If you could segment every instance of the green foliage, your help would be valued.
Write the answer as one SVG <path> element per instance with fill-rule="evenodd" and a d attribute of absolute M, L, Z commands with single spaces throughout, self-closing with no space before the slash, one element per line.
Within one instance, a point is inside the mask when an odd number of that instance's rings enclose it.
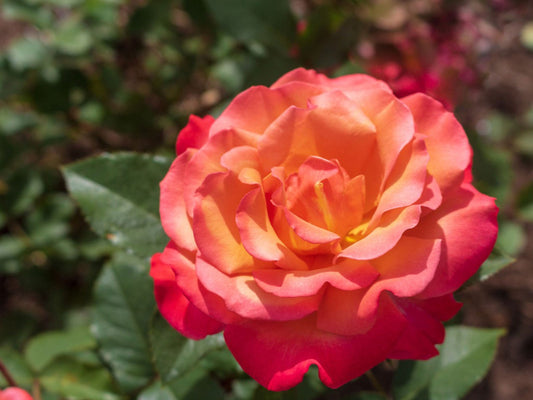
<path fill-rule="evenodd" d="M 126 392 L 133 391 L 147 384 L 153 375 L 153 368 L 151 363 L 149 337 L 150 320 L 155 308 L 155 304 L 152 292 L 152 284 L 147 272 L 146 264 L 131 257 L 118 252 L 114 259 L 105 267 L 97 281 L 94 288 L 93 319 L 92 330 L 100 345 L 100 352 L 104 360 L 110 367 L 121 388 Z"/>
<path fill-rule="evenodd" d="M 26 347 L 25 356 L 28 363 L 34 371 L 40 371 L 52 361 L 62 355 L 96 348 L 96 342 L 87 328 L 83 327 L 69 331 L 47 332 L 34 337 L 28 343 Z"/>
<path fill-rule="evenodd" d="M 162 382 L 168 383 L 183 376 L 197 365 L 200 360 L 208 353 L 224 347 L 224 341 L 221 335 L 216 335 L 210 336 L 201 341 L 191 341 L 178 334 L 159 314 L 156 314 L 152 322 L 150 332 L 150 340 L 155 367 Z"/>
<path fill-rule="evenodd" d="M 79 162 L 64 168 L 64 174 L 70 193 L 79 204 L 92 228 L 99 234 L 107 238 L 114 244 L 130 251 L 141 257 L 149 257 L 162 249 L 167 240 L 161 226 L 158 209 L 159 201 L 158 184 L 168 170 L 171 160 L 160 156 L 152 156 L 133 154 L 119 154 L 111 155 L 105 154 L 99 157 Z"/>
<path fill-rule="evenodd" d="M 454 400 L 459 399 L 476 383 L 485 375 L 495 355 L 498 339 L 506 332 L 501 329 L 480 329 L 457 326 L 447 327 L 445 343 L 439 347 L 440 355 L 427 361 L 402 361 L 395 376 L 393 389 L 396 400 Z"/>

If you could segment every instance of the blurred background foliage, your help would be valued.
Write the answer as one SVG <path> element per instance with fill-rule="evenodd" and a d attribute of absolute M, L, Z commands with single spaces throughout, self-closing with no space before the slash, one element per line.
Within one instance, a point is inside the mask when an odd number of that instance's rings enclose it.
<path fill-rule="evenodd" d="M 400 97 L 420 90 L 436 97 L 458 116 L 468 133 L 475 152 L 474 172 L 478 189 L 498 198 L 501 229 L 496 252 L 483 279 L 515 257 L 515 265 L 482 284 L 464 290 L 458 297 L 466 302 L 461 319 L 473 326 L 507 328 L 507 333 L 488 378 L 469 394 L 469 399 L 519 399 L 533 392 L 531 359 L 533 339 L 533 283 L 531 242 L 533 214 L 533 9 L 531 2 L 515 0 L 375 0 L 156 0 L 3 0 L 0 7 L 0 357 L 11 369 L 19 384 L 37 391 L 43 399 L 111 399 L 120 398 L 161 399 L 190 398 L 266 399 L 272 396 L 245 377 L 216 339 L 197 350 L 163 329 L 161 320 L 145 318 L 154 308 L 150 285 L 146 286 L 146 258 L 129 259 L 104 236 L 93 233 L 67 192 L 59 167 L 73 161 L 105 152 L 125 150 L 171 156 L 176 137 L 190 114 L 218 114 L 236 94 L 251 85 L 272 83 L 278 76 L 300 65 L 334 76 L 365 71 L 387 81 Z M 143 326 L 146 336 L 132 338 L 142 359 L 133 367 L 121 355 L 104 310 L 118 305 L 130 311 L 122 327 Z M 289 398 L 380 399 L 379 395 L 354 393 L 369 386 L 372 378 L 327 394 L 312 375 Z M 196 365 L 204 352 L 211 351 L 192 375 L 176 381 L 172 361 L 159 358 L 166 347 L 157 348 L 158 342 L 185 349 L 181 369 Z M 147 159 L 132 159 L 130 174 Z M 139 309 L 127 302 L 139 298 Z M 385 367 L 379 376 L 390 377 Z M 74 172 L 84 173 L 85 163 Z"/>

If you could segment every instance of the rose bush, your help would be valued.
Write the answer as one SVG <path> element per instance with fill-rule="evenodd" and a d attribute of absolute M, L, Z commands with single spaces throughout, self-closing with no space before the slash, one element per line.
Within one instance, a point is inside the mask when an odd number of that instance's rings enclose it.
<path fill-rule="evenodd" d="M 159 310 L 171 325 L 184 335 L 197 340 L 223 330 L 226 343 L 244 371 L 270 390 L 285 390 L 297 384 L 312 363 L 317 365 L 321 380 L 329 387 L 339 387 L 386 359 L 426 359 L 438 354 L 435 345 L 444 341 L 442 322 L 454 316 L 460 307 L 452 295 L 479 267 L 492 250 L 497 233 L 495 200 L 480 193 L 471 184 L 471 148 L 459 123 L 440 103 L 420 93 L 398 100 L 386 84 L 363 74 L 330 79 L 313 71 L 298 69 L 285 75 L 270 87 L 253 87 L 238 95 L 217 119 L 192 117 L 177 139 L 177 156 L 161 185 L 160 213 L 163 227 L 171 240 L 163 252 L 152 257 L 151 271 Z"/>
<path fill-rule="evenodd" d="M 9 387 L 3 390 L 0 390 L 0 400 L 33 400 L 31 396 L 24 390 L 19 388 L 13 387 Z"/>

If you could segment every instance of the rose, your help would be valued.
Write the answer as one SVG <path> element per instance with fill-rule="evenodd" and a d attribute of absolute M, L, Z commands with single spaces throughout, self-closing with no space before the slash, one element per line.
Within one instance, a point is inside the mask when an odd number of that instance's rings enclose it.
<path fill-rule="evenodd" d="M 3 390 L 0 390 L 0 400 L 33 400 L 31 396 L 24 390 L 19 388 L 13 387 L 9 387 Z"/>
<path fill-rule="evenodd" d="M 360 74 L 331 79 L 315 72 L 297 69 L 282 77 L 270 87 L 253 87 L 238 95 L 217 119 L 192 117 L 177 139 L 177 157 L 161 184 L 160 213 L 163 227 L 171 240 L 162 254 L 153 255 L 151 269 L 159 311 L 177 331 L 196 340 L 223 330 L 228 347 L 245 372 L 270 390 L 285 390 L 297 384 L 311 364 L 317 364 L 320 378 L 329 387 L 339 387 L 386 359 L 427 359 L 438 353 L 434 346 L 445 339 L 442 322 L 452 317 L 460 307 L 452 295 L 479 267 L 492 250 L 497 232 L 495 200 L 478 192 L 471 184 L 471 148 L 459 123 L 440 103 L 420 93 L 399 100 L 384 83 Z"/>

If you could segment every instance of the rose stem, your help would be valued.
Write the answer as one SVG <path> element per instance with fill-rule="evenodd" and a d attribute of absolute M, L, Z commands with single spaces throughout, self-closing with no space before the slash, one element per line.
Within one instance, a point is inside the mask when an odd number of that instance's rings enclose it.
<path fill-rule="evenodd" d="M 17 386 L 16 382 L 4 364 L 0 359 L 0 371 L 2 375 L 3 375 L 9 386 Z"/>
<path fill-rule="evenodd" d="M 32 389 L 32 393 L 35 400 L 40 400 L 42 399 L 40 389 L 39 381 L 36 378 L 33 382 Z"/>

